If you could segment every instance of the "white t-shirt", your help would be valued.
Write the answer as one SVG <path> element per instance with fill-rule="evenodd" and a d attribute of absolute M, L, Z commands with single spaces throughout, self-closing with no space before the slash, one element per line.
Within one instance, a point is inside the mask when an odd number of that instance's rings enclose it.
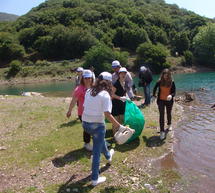
<path fill-rule="evenodd" d="M 111 114 L 112 108 L 112 103 L 111 98 L 108 92 L 103 90 L 104 91 L 99 92 L 96 96 L 91 96 L 90 92 L 91 92 L 90 88 L 86 93 L 83 107 L 84 105 L 84 110 L 82 116 L 82 121 L 98 123 L 104 123 L 104 118 L 105 120 L 104 113 L 105 112 L 110 112 Z"/>

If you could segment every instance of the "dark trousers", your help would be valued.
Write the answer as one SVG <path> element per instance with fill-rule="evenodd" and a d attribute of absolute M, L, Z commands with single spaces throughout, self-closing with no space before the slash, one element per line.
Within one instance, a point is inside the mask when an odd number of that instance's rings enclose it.
<path fill-rule="evenodd" d="M 167 120 L 167 125 L 170 125 L 171 123 L 172 118 L 171 114 L 173 105 L 173 101 L 169 101 L 159 100 L 157 101 L 159 112 L 159 119 L 160 127 L 160 131 L 164 131 L 165 114 L 165 108 L 166 106 Z"/>
<path fill-rule="evenodd" d="M 83 134 L 83 141 L 86 143 L 90 143 L 91 135 L 86 132 L 85 131 L 84 129 Z M 80 121 L 82 122 L 82 120 L 81 116 L 78 116 Z"/>

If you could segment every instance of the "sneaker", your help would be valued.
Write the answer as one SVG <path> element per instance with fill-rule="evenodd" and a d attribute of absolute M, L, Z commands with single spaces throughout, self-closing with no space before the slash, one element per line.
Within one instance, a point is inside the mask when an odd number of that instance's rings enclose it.
<path fill-rule="evenodd" d="M 89 151 L 92 151 L 93 150 L 93 146 L 89 143 L 85 143 L 84 146 L 85 149 Z"/>
<path fill-rule="evenodd" d="M 92 185 L 95 186 L 106 181 L 106 177 L 102 176 L 100 178 L 99 176 L 97 180 L 92 180 Z"/>
<path fill-rule="evenodd" d="M 168 126 L 168 130 L 171 131 L 173 130 L 171 129 L 173 129 L 171 124 L 169 125 Z"/>
<path fill-rule="evenodd" d="M 111 163 L 112 159 L 113 156 L 115 152 L 114 149 L 111 149 L 110 152 L 110 158 L 108 159 L 108 163 Z"/>
<path fill-rule="evenodd" d="M 165 139 L 165 133 L 166 132 L 162 131 L 160 133 L 160 138 L 161 140 Z"/>

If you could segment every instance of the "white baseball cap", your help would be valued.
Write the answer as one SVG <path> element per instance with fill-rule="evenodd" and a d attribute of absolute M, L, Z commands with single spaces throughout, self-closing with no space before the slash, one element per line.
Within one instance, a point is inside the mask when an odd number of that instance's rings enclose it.
<path fill-rule="evenodd" d="M 114 68 L 121 67 L 120 62 L 118 60 L 114 60 L 112 63 L 112 68 Z"/>
<path fill-rule="evenodd" d="M 127 74 L 127 69 L 125 67 L 121 67 L 119 70 L 119 74 L 121 72 L 126 72 Z"/>
<path fill-rule="evenodd" d="M 83 78 L 92 78 L 93 76 L 92 72 L 90 70 L 86 69 L 87 70 L 83 70 L 83 75 L 82 73 Z"/>
<path fill-rule="evenodd" d="M 99 76 L 103 76 L 102 77 L 103 80 L 112 81 L 112 74 L 111 74 L 108 72 L 102 72 L 102 74 L 101 72 Z"/>
<path fill-rule="evenodd" d="M 83 72 L 84 69 L 81 67 L 79 67 L 75 70 L 78 72 Z"/>
<path fill-rule="evenodd" d="M 145 71 L 148 69 L 144 66 L 141 66 L 140 69 L 140 71 L 144 72 Z"/>

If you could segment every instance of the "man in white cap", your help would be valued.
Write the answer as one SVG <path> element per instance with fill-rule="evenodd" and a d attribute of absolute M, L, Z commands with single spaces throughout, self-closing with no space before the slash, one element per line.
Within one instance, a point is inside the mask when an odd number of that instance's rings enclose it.
<path fill-rule="evenodd" d="M 139 78 L 139 82 L 138 86 L 141 87 L 143 87 L 144 91 L 145 99 L 144 103 L 139 107 L 143 107 L 142 108 L 150 104 L 150 83 L 152 82 L 153 78 L 152 79 L 152 74 L 149 68 L 145 67 L 146 66 L 142 66 L 140 67 Z"/>
<path fill-rule="evenodd" d="M 76 70 L 77 75 L 75 79 L 75 86 L 76 88 L 79 84 L 80 85 L 81 80 L 83 71 L 84 69 L 82 67 L 78 67 Z"/>
<path fill-rule="evenodd" d="M 133 99 L 134 98 L 134 94 L 132 88 L 133 84 L 133 80 L 131 75 L 128 71 L 126 74 L 125 83 L 125 87 L 127 94 L 130 99 Z M 112 63 L 112 68 L 114 72 L 112 75 L 112 83 L 115 84 L 115 83 L 119 78 L 119 71 L 121 67 L 120 62 L 118 60 L 114 60 Z"/>

